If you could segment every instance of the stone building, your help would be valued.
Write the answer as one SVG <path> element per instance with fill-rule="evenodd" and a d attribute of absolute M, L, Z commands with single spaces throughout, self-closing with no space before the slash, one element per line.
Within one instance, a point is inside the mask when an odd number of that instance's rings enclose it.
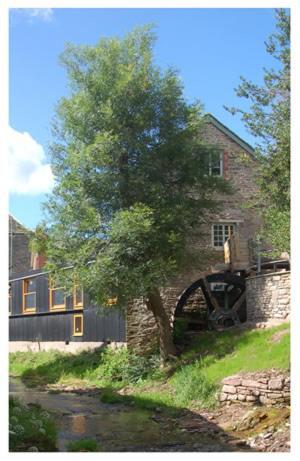
<path fill-rule="evenodd" d="M 211 144 L 216 145 L 220 148 L 220 157 L 210 164 L 209 174 L 221 176 L 230 181 L 234 189 L 234 194 L 227 196 L 219 196 L 222 205 L 218 212 L 212 215 L 209 223 L 203 226 L 202 232 L 204 235 L 200 242 L 192 242 L 193 247 L 197 247 L 203 254 L 203 266 L 201 270 L 183 270 L 179 277 L 170 281 L 169 287 L 163 293 L 164 299 L 171 321 L 173 321 L 176 305 L 181 294 L 185 290 L 196 280 L 200 278 L 205 274 L 231 269 L 242 272 L 251 265 L 251 244 L 261 224 L 260 219 L 255 211 L 244 206 L 257 194 L 258 188 L 255 179 L 257 172 L 257 161 L 255 157 L 253 148 L 220 122 L 213 115 L 207 115 L 203 136 L 204 140 Z M 127 318 L 127 340 L 129 345 L 136 349 L 150 349 L 157 340 L 155 319 L 140 299 L 128 309 Z M 233 269 L 224 259 L 224 245 L 228 237 L 233 242 L 234 264 Z M 205 303 L 203 296 L 199 291 L 197 304 Z"/>
<path fill-rule="evenodd" d="M 34 278 L 47 279 L 40 272 L 30 271 L 31 261 L 28 246 L 28 231 L 10 215 L 10 272 L 19 273 L 27 270 L 27 274 L 11 278 L 14 288 L 10 301 L 12 306 L 10 321 L 11 326 L 10 341 L 15 348 L 19 348 L 23 341 L 26 347 L 39 337 L 39 348 L 43 344 L 48 347 L 48 342 L 59 341 L 58 348 L 80 341 L 91 348 L 90 340 L 94 341 L 94 347 L 101 341 L 111 341 L 124 342 L 136 352 L 144 352 L 152 349 L 157 342 L 157 327 L 152 313 L 148 311 L 141 298 L 127 308 L 125 317 L 120 319 L 118 313 L 114 320 L 98 318 L 101 334 L 96 332 L 96 323 L 89 317 L 91 310 L 88 302 L 82 302 L 78 305 L 63 294 L 63 288 L 48 287 L 47 282 L 39 283 Z M 252 147 L 211 115 L 207 115 L 203 135 L 204 140 L 210 144 L 218 146 L 220 155 L 210 161 L 208 174 L 223 177 L 232 183 L 234 194 L 227 196 L 218 196 L 221 205 L 218 212 L 213 213 L 201 230 L 201 239 L 191 242 L 191 248 L 199 248 L 201 256 L 201 267 L 197 270 L 190 268 L 183 269 L 179 276 L 169 281 L 168 287 L 162 293 L 168 314 L 173 324 L 176 306 L 182 293 L 201 277 L 227 270 L 243 273 L 251 264 L 250 243 L 260 226 L 260 221 L 254 210 L 244 206 L 258 191 L 255 179 L 257 168 L 257 163 Z M 200 289 L 186 308 L 208 311 Z M 59 306 L 53 306 L 53 295 L 60 296 L 62 300 Z M 227 261 L 224 257 L 224 246 L 228 245 L 230 256 Z M 36 286 L 36 291 L 27 292 L 32 279 Z M 82 332 L 71 334 L 76 325 L 77 320 Z M 40 268 L 43 264 L 33 264 L 34 269 Z M 33 305 L 28 307 L 28 301 L 35 301 Z"/>

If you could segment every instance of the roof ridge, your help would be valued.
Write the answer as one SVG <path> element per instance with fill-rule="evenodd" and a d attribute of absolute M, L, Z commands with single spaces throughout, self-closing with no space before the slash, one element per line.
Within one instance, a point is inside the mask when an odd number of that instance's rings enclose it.
<path fill-rule="evenodd" d="M 214 115 L 210 113 L 206 113 L 205 115 L 204 113 L 204 118 L 208 119 L 214 126 L 218 128 L 225 134 L 235 141 L 249 153 L 254 157 L 255 157 L 254 151 L 255 152 L 254 148 L 247 142 L 245 141 L 239 136 L 229 128 L 217 119 Z"/>
<path fill-rule="evenodd" d="M 9 211 L 9 217 L 10 217 L 15 221 L 22 227 L 26 230 L 29 231 L 31 230 L 22 223 L 11 213 Z"/>

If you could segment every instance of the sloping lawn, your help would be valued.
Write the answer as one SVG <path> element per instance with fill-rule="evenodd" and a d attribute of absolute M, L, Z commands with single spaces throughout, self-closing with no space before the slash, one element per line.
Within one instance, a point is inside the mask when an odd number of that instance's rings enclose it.
<path fill-rule="evenodd" d="M 220 382 L 227 376 L 242 372 L 249 372 L 273 368 L 280 369 L 288 369 L 290 365 L 290 337 L 289 324 L 283 324 L 279 326 L 264 330 L 253 330 L 245 331 L 231 330 L 220 333 L 208 332 L 197 338 L 189 351 L 183 354 L 182 360 L 190 358 L 195 352 L 201 356 L 191 364 L 179 367 L 170 379 L 170 383 L 175 392 L 176 400 L 187 405 L 198 402 L 202 405 L 212 405 L 215 400 L 213 395 L 218 389 Z"/>

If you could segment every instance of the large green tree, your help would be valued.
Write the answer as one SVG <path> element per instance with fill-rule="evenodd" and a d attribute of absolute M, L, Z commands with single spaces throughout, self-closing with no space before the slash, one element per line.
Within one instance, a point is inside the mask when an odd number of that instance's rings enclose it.
<path fill-rule="evenodd" d="M 284 9 L 277 9 L 276 14 L 276 30 L 266 43 L 266 50 L 277 62 L 276 69 L 264 69 L 264 85 L 258 85 L 243 78 L 236 91 L 238 96 L 247 99 L 250 103 L 249 111 L 233 108 L 229 109 L 233 113 L 240 112 L 242 119 L 251 133 L 258 138 L 257 152 L 260 163 L 259 179 L 260 193 L 257 204 L 261 208 L 264 221 L 263 238 L 273 245 L 274 253 L 289 252 L 290 244 L 290 16 L 288 11 Z"/>
<path fill-rule="evenodd" d="M 196 237 L 200 238 L 201 223 L 205 222 L 208 214 L 216 204 L 213 198 L 215 191 L 229 191 L 228 183 L 220 178 L 208 175 L 208 164 L 214 155 L 218 155 L 217 148 L 204 144 L 201 134 L 203 119 L 200 104 L 189 104 L 184 100 L 182 83 L 173 69 L 162 71 L 153 62 L 153 47 L 155 39 L 150 26 L 134 30 L 122 39 L 104 38 L 95 46 L 76 46 L 69 44 L 62 55 L 61 60 L 67 72 L 70 94 L 59 101 L 54 124 L 55 143 L 51 147 L 52 167 L 56 180 L 56 185 L 46 205 L 48 213 L 46 222 L 48 266 L 51 271 L 71 264 L 78 278 L 97 303 L 105 306 L 108 298 L 117 297 L 119 306 L 123 307 L 136 298 L 142 297 L 156 319 L 159 333 L 161 354 L 163 359 L 175 353 L 170 324 L 160 290 L 187 264 L 198 264 L 201 258 L 188 252 L 189 243 Z M 67 279 L 71 271 L 62 271 Z"/>

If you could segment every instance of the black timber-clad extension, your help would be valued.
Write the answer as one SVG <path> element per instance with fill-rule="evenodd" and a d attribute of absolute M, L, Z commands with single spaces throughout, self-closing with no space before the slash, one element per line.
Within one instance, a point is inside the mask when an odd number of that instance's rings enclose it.
<path fill-rule="evenodd" d="M 73 295 L 65 296 L 65 306 L 51 310 L 50 305 L 50 291 L 48 274 L 38 270 L 32 270 L 25 273 L 14 275 L 10 281 L 10 292 L 9 341 L 30 341 L 99 342 L 126 342 L 126 337 L 124 313 L 112 306 L 108 308 L 102 308 L 95 306 L 90 303 L 88 296 L 85 292 L 81 303 L 74 307 L 75 300 Z M 29 279 L 33 281 L 33 285 L 35 289 L 34 293 L 27 292 L 25 287 Z"/>

